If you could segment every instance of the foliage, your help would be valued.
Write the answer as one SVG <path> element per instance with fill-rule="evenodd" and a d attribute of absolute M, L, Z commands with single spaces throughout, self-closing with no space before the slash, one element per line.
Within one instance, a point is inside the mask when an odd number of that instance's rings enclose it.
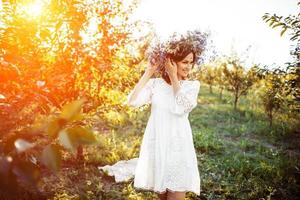
<path fill-rule="evenodd" d="M 210 64 L 203 64 L 201 67 L 201 69 L 198 76 L 199 79 L 210 86 L 210 93 L 213 93 L 213 89 L 212 89 L 216 82 L 217 76 L 216 72 L 217 68 L 213 63 L 208 63 Z"/>
<path fill-rule="evenodd" d="M 279 67 L 277 70 L 281 70 L 283 75 L 284 73 L 286 77 L 284 87 L 287 96 L 292 96 L 292 100 L 288 100 L 289 108 L 291 111 L 296 113 L 300 111 L 300 12 L 296 15 L 290 15 L 287 17 L 279 16 L 275 14 L 271 16 L 269 13 L 265 13 L 262 17 L 265 22 L 269 24 L 272 28 L 281 27 L 282 31 L 281 29 L 280 35 L 283 36 L 286 31 L 290 31 L 290 40 L 296 42 L 294 46 L 292 46 L 291 54 L 294 58 L 295 61 L 287 63 L 286 69 L 282 71 Z M 300 6 L 300 0 L 296 5 Z"/>
<path fill-rule="evenodd" d="M 23 186 L 16 183 L 20 180 L 35 187 L 36 187 L 39 182 L 41 173 L 41 164 L 43 164 L 54 172 L 58 172 L 61 167 L 62 157 L 62 150 L 65 149 L 75 153 L 81 145 L 95 144 L 97 141 L 92 131 L 88 128 L 75 123 L 82 118 L 81 109 L 82 111 L 83 100 L 77 100 L 64 106 L 59 116 L 51 118 L 47 124 L 31 130 L 31 132 L 36 131 L 40 131 L 40 134 L 33 135 L 36 141 L 38 135 L 46 139 L 40 147 L 37 142 L 31 143 L 22 138 L 18 134 L 14 134 L 11 138 L 9 134 L 3 141 L 1 140 L 0 144 L 3 149 L 6 149 L 6 153 L 0 156 L 0 176 L 1 180 L 6 180 L 5 182 L 1 182 L 0 189 L 3 193 L 8 191 L 7 195 L 9 196 L 14 193 L 12 192 L 13 188 Z M 37 153 L 33 153 L 33 148 L 37 149 Z M 26 135 L 35 134 L 29 132 Z M 45 138 L 42 134 L 48 134 Z"/>
<path fill-rule="evenodd" d="M 263 86 L 260 88 L 260 92 L 259 95 L 262 101 L 262 104 L 266 113 L 268 117 L 270 126 L 272 126 L 274 112 L 278 111 L 283 105 L 284 101 L 284 96 L 282 88 L 283 88 L 283 78 L 279 75 L 281 74 L 276 74 L 276 72 L 268 73 L 262 81 Z"/>
<path fill-rule="evenodd" d="M 238 58 L 230 57 L 221 64 L 222 66 L 223 71 L 225 79 L 224 82 L 228 83 L 225 86 L 228 91 L 232 92 L 234 99 L 234 107 L 235 111 L 237 109 L 237 105 L 239 98 L 243 95 L 247 95 L 247 93 L 250 88 L 255 82 L 258 78 L 256 72 L 257 66 L 255 66 L 251 68 L 247 71 L 244 69 L 241 63 Z"/>
<path fill-rule="evenodd" d="M 19 125 L 31 124 L 34 120 L 34 113 L 49 114 L 53 106 L 59 109 L 66 103 L 84 96 L 88 100 L 84 107 L 84 111 L 98 110 L 101 115 L 112 108 L 123 109 L 121 105 L 125 91 L 140 74 L 134 68 L 138 63 L 139 55 L 132 54 L 132 49 L 143 43 L 146 39 L 142 38 L 135 39 L 131 38 L 135 30 L 148 26 L 144 23 L 130 21 L 129 17 L 138 4 L 135 0 L 126 6 L 121 0 L 107 1 L 100 0 L 94 1 L 68 1 L 56 0 L 45 3 L 39 16 L 33 16 L 34 13 L 30 12 L 29 1 L 3 2 L 3 8 L 0 12 L 1 19 L 0 36 L 0 72 L 1 76 L 0 85 L 1 94 L 0 103 L 1 110 L 0 119 L 8 119 L 0 127 L 1 133 L 15 128 Z M 32 109 L 27 116 L 21 113 L 25 107 Z"/>
<path fill-rule="evenodd" d="M 216 75 L 214 81 L 215 79 L 216 84 L 217 84 L 220 91 L 219 94 L 220 99 L 222 99 L 222 95 L 224 88 L 225 90 L 225 84 L 227 83 L 224 83 L 225 77 L 222 67 L 219 65 L 220 66 L 215 69 L 215 73 Z M 218 65 L 218 62 L 217 63 Z"/>

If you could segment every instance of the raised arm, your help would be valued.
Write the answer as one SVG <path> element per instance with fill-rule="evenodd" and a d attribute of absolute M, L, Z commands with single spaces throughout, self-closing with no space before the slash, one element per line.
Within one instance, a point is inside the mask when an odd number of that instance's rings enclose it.
<path fill-rule="evenodd" d="M 154 79 L 152 78 L 151 77 L 155 71 L 156 70 L 156 66 L 154 66 L 149 63 L 144 73 L 138 82 L 135 86 L 133 90 L 128 94 L 126 104 L 130 106 L 137 107 L 139 107 L 149 102 L 152 94 L 152 87 Z"/>
<path fill-rule="evenodd" d="M 179 115 L 183 115 L 188 113 L 192 111 L 197 105 L 198 94 L 200 89 L 200 82 L 197 80 L 194 81 L 190 83 L 191 84 L 185 87 L 187 88 L 182 88 L 180 87 L 174 94 L 170 107 L 170 111 L 175 114 Z"/>

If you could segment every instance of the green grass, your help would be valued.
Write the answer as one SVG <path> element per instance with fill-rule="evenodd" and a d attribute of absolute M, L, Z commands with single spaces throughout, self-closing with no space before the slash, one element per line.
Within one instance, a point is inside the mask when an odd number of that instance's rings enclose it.
<path fill-rule="evenodd" d="M 266 117 L 259 105 L 254 104 L 251 94 L 247 97 L 242 97 L 238 105 L 238 111 L 233 110 L 231 94 L 224 91 L 223 99 L 219 99 L 219 95 L 215 88 L 213 94 L 209 94 L 209 88 L 203 83 L 200 92 L 198 105 L 189 115 L 193 133 L 194 144 L 197 154 L 201 183 L 201 193 L 198 197 L 192 193 L 187 193 L 186 199 L 282 199 L 296 199 L 300 196 L 299 177 L 299 140 L 292 139 L 296 126 L 295 121 L 284 114 L 276 115 L 274 121 L 274 126 L 270 128 Z M 100 133 L 98 137 L 100 144 L 85 149 L 85 163 L 81 166 L 73 166 L 69 169 L 65 169 L 57 176 L 47 176 L 44 181 L 44 185 L 52 186 L 46 191 L 55 199 L 112 199 L 116 200 L 123 199 L 141 200 L 146 199 L 156 199 L 156 193 L 138 191 L 133 188 L 133 179 L 125 183 L 115 183 L 114 178 L 106 175 L 95 167 L 114 163 L 120 160 L 129 159 L 138 155 L 148 113 L 144 113 L 130 123 L 105 133 Z"/>
<path fill-rule="evenodd" d="M 222 101 L 217 93 L 211 94 L 209 92 L 208 87 L 202 86 L 198 107 L 190 113 L 190 119 L 193 130 L 194 143 L 198 156 L 198 161 L 201 179 L 201 198 L 208 199 L 296 199 L 299 194 L 299 181 L 297 185 L 295 176 L 299 171 L 299 159 L 289 158 L 285 153 L 285 149 L 292 147 L 280 141 L 285 137 L 289 137 L 293 130 L 290 126 L 290 122 L 279 121 L 279 117 L 274 119 L 274 125 L 271 129 L 267 120 L 262 110 L 251 110 L 247 104 L 249 104 L 249 99 L 243 97 L 238 104 L 238 110 L 234 112 L 230 94 L 225 92 Z M 294 150 L 299 152 L 299 148 Z"/>

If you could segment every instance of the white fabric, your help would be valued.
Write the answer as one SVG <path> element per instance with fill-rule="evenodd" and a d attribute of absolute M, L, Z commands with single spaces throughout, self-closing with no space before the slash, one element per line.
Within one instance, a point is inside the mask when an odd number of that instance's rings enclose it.
<path fill-rule="evenodd" d="M 130 106 L 137 108 L 146 104 L 151 104 L 151 112 L 142 141 L 139 157 L 129 160 L 137 166 L 131 167 L 121 166 L 123 170 L 114 170 L 118 163 L 111 167 L 116 177 L 122 177 L 128 180 L 128 177 L 134 177 L 134 185 L 135 189 L 150 190 L 161 193 L 167 190 L 172 191 L 190 191 L 200 195 L 200 177 L 195 149 L 194 147 L 191 127 L 188 119 L 189 113 L 192 109 L 196 107 L 200 84 L 199 80 L 186 80 L 180 81 L 180 89 L 175 95 L 172 87 L 161 78 L 150 78 L 135 100 L 129 104 L 128 102 L 129 98 L 132 94 L 133 90 L 128 94 L 126 103 Z M 117 173 L 119 173 L 127 173 L 127 177 Z"/>
<path fill-rule="evenodd" d="M 115 176 L 115 180 L 116 182 L 120 182 L 127 181 L 134 176 L 134 172 L 136 167 L 138 158 L 134 158 L 127 161 L 128 160 L 123 160 L 119 161 L 113 165 L 106 165 L 102 167 L 98 167 L 98 168 L 103 170 L 103 171 L 107 172 L 109 176 Z"/>

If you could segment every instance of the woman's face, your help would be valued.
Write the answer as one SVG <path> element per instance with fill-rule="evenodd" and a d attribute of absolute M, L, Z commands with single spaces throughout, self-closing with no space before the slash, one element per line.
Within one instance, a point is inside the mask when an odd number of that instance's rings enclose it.
<path fill-rule="evenodd" d="M 192 68 L 194 63 L 193 62 L 193 58 L 194 54 L 193 53 L 189 53 L 184 59 L 176 63 L 177 65 L 177 75 L 181 77 L 181 79 L 186 79 L 189 73 Z"/>

